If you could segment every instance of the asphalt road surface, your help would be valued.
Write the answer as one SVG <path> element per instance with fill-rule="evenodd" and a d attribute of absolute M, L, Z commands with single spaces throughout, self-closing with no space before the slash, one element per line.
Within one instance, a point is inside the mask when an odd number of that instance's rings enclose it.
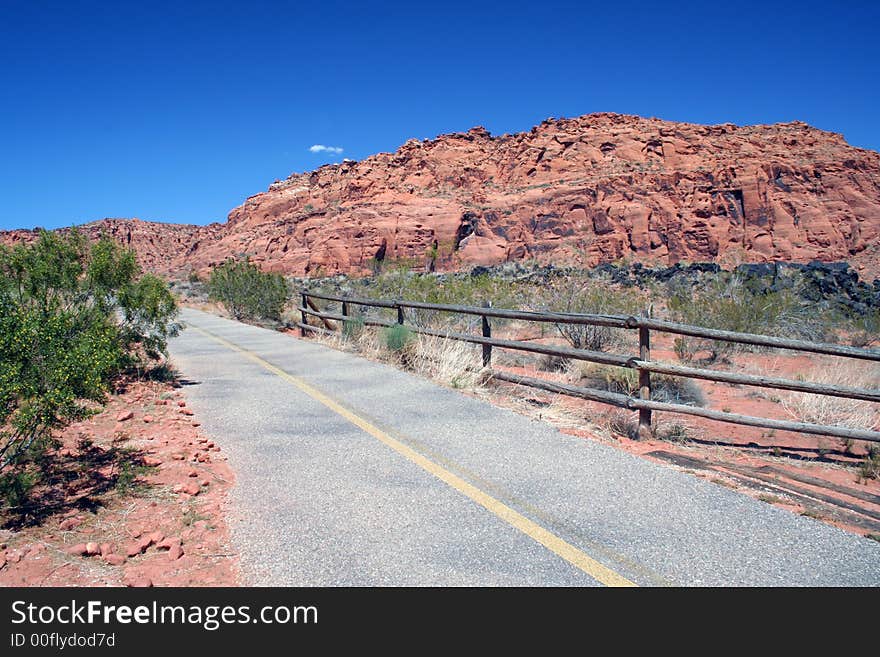
<path fill-rule="evenodd" d="M 172 358 L 187 381 L 186 396 L 206 431 L 228 456 L 238 479 L 233 491 L 232 539 L 240 554 L 244 584 L 291 586 L 527 586 L 662 585 L 695 586 L 880 586 L 880 544 L 774 507 L 664 465 L 650 462 L 603 444 L 563 434 L 549 426 L 395 369 L 286 335 L 187 309 L 182 315 L 189 328 L 171 343 Z"/>

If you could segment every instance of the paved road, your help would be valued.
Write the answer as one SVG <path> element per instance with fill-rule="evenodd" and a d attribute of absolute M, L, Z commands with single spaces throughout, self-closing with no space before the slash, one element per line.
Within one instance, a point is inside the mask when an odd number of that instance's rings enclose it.
<path fill-rule="evenodd" d="M 226 452 L 238 477 L 233 496 L 233 540 L 239 550 L 247 584 L 302 586 L 368 585 L 589 586 L 605 584 L 670 585 L 880 585 L 880 545 L 599 443 L 565 435 L 544 424 L 438 386 L 406 373 L 279 333 L 233 322 L 194 310 L 183 311 L 188 329 L 170 345 L 174 360 L 187 380 L 186 397 L 207 431 Z"/>

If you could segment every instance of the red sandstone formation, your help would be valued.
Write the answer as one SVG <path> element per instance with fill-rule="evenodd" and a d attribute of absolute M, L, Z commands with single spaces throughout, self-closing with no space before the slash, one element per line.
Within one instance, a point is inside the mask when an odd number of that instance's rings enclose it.
<path fill-rule="evenodd" d="M 139 219 L 107 218 L 76 227 L 90 239 L 96 239 L 103 234 L 113 237 L 121 243 L 134 249 L 140 263 L 145 269 L 163 274 L 178 275 L 188 271 L 186 264 L 187 260 L 201 245 L 203 240 L 215 240 L 224 225 L 216 223 L 204 226 L 143 221 Z M 6 232 L 0 231 L 0 244 L 12 245 L 34 240 L 37 234 L 36 230 L 14 230 Z M 67 232 L 66 228 L 60 232 Z"/>
<path fill-rule="evenodd" d="M 703 126 L 612 114 L 595 114 L 573 119 L 548 120 L 528 132 L 494 137 L 481 127 L 424 141 L 410 140 L 398 150 L 290 176 L 231 211 L 227 224 L 198 228 L 132 222 L 131 241 L 148 267 L 167 272 L 203 271 L 233 254 L 248 253 L 265 268 L 300 275 L 365 272 L 375 260 L 404 260 L 422 266 L 446 268 L 521 259 L 590 265 L 626 258 L 654 264 L 712 260 L 727 263 L 772 261 L 847 260 L 867 278 L 880 271 L 880 153 L 848 146 L 841 135 L 821 131 L 799 122 L 762 126 Z M 125 234 L 127 224 L 113 220 L 114 231 Z"/>

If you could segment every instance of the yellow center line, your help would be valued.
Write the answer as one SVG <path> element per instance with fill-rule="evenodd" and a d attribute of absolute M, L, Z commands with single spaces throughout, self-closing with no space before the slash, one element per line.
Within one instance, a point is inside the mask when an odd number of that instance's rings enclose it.
<path fill-rule="evenodd" d="M 237 352 L 298 388 L 302 392 L 325 406 L 421 468 L 478 504 L 599 582 L 607 586 L 622 587 L 632 587 L 636 584 L 592 558 L 582 551 L 493 497 L 394 438 L 301 379 L 273 365 L 255 354 L 208 331 L 190 324 L 190 328 Z"/>

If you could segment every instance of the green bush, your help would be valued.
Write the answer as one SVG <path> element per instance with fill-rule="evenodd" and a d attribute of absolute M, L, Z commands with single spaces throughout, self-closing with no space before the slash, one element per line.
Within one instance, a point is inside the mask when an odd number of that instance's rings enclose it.
<path fill-rule="evenodd" d="M 397 353 L 403 352 L 406 347 L 412 342 L 414 336 L 411 330 L 405 326 L 400 324 L 396 324 L 384 329 L 384 339 L 385 345 L 389 351 Z"/>
<path fill-rule="evenodd" d="M 850 341 L 853 346 L 860 347 L 869 347 L 880 340 L 880 309 L 873 309 L 864 313 L 852 315 L 848 320 L 848 327 L 851 333 Z"/>
<path fill-rule="evenodd" d="M 90 415 L 88 402 L 102 402 L 112 380 L 125 370 L 165 351 L 167 339 L 180 329 L 174 320 L 179 310 L 166 284 L 151 274 L 142 275 L 133 253 L 106 237 L 91 245 L 75 230 L 66 236 L 42 231 L 35 243 L 0 249 L 0 487 L 8 499 L 23 497 L 31 481 L 26 471 L 51 442 L 51 430 Z"/>
<path fill-rule="evenodd" d="M 413 271 L 399 261 L 383 261 L 384 270 L 368 277 L 345 279 L 344 288 L 340 289 L 336 279 L 318 280 L 313 275 L 307 283 L 312 291 L 376 299 L 397 299 L 442 304 L 480 306 L 487 301 L 500 308 L 518 308 L 531 306 L 533 301 L 544 301 L 544 291 L 531 281 L 516 281 L 494 275 L 458 273 L 446 276 Z M 432 310 L 413 308 L 406 308 L 406 323 L 420 327 L 432 327 L 466 331 L 472 330 L 479 325 L 479 318 Z M 371 309 L 366 311 L 371 318 L 394 320 L 396 316 L 393 311 Z M 507 320 L 493 319 L 493 326 L 501 328 L 507 324 Z"/>
<path fill-rule="evenodd" d="M 811 304 L 803 299 L 795 289 L 771 290 L 759 279 L 744 279 L 738 275 L 722 275 L 699 286 L 688 286 L 672 291 L 667 304 L 671 317 L 675 321 L 707 328 L 801 339 L 816 341 L 826 338 L 829 326 Z M 736 350 L 751 349 L 745 345 L 721 341 L 706 341 L 681 338 L 676 347 L 676 354 L 685 361 L 699 350 L 710 350 L 712 358 Z"/>
<path fill-rule="evenodd" d="M 351 295 L 383 299 L 395 299 L 440 304 L 481 306 L 485 301 L 491 301 L 495 307 L 512 308 L 520 307 L 526 303 L 525 286 L 486 275 L 451 277 L 444 280 L 434 275 L 413 272 L 406 268 L 398 267 L 381 274 L 371 281 L 353 282 Z M 455 314 L 432 310 L 407 308 L 407 321 L 419 327 L 439 327 L 469 330 L 468 321 L 473 321 L 472 317 L 463 317 Z M 496 326 L 504 325 L 502 320 L 496 320 Z"/>
<path fill-rule="evenodd" d="M 20 468 L 8 468 L 0 474 L 0 500 L 3 500 L 8 507 L 17 507 L 25 503 L 32 488 L 35 486 L 37 478 L 35 472 L 27 470 Z"/>
<path fill-rule="evenodd" d="M 285 278 L 279 274 L 263 272 L 247 258 L 242 259 L 230 259 L 212 271 L 208 285 L 210 299 L 220 302 L 235 319 L 265 320 L 280 321 L 282 312 L 290 296 L 290 287 Z"/>

